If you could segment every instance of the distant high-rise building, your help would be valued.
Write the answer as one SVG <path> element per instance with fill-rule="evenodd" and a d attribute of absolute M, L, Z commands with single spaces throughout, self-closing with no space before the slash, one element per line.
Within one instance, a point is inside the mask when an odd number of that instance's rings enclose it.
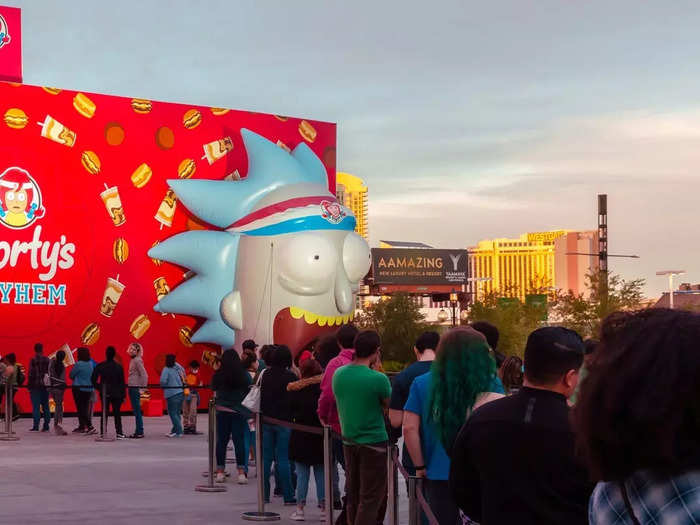
<path fill-rule="evenodd" d="M 564 292 L 572 291 L 576 294 L 587 295 L 586 275 L 598 269 L 597 246 L 597 231 L 576 231 L 558 230 L 523 234 L 517 239 L 503 238 L 479 241 L 477 246 L 469 248 L 471 288 L 476 300 L 482 299 L 486 293 L 495 292 L 504 297 L 516 297 L 524 300 L 526 295 L 536 293 L 551 293 L 557 290 Z"/>
<path fill-rule="evenodd" d="M 336 177 L 336 196 L 339 202 L 352 210 L 355 215 L 357 223 L 355 231 L 367 240 L 369 239 L 368 216 L 368 187 L 362 179 L 356 176 L 342 172 L 337 172 Z"/>
<path fill-rule="evenodd" d="M 556 289 L 566 293 L 570 291 L 577 295 L 589 296 L 589 291 L 587 285 L 587 275 L 593 272 L 597 272 L 599 268 L 597 250 L 598 252 L 598 231 L 593 230 L 589 231 L 573 231 L 555 239 L 554 246 L 555 253 L 554 284 Z"/>
<path fill-rule="evenodd" d="M 482 299 L 486 294 L 493 292 L 505 297 L 516 297 L 524 300 L 526 295 L 532 293 L 549 293 L 555 289 L 555 270 L 554 243 L 557 238 L 567 234 L 565 230 L 538 232 L 522 234 L 518 239 L 499 238 L 479 241 L 477 245 L 469 248 L 471 287 L 476 300 Z"/>

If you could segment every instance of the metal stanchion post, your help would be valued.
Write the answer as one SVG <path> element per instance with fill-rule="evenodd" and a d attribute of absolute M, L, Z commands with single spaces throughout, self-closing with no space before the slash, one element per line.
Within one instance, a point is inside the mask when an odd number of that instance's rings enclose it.
<path fill-rule="evenodd" d="M 398 470 L 394 461 L 394 446 L 390 444 L 387 447 L 387 493 L 388 499 L 387 506 L 390 525 L 398 525 L 398 505 L 397 476 Z"/>
<path fill-rule="evenodd" d="M 262 446 L 263 438 L 262 414 L 258 411 L 255 415 L 256 437 L 256 462 L 257 478 L 258 500 L 258 510 L 254 512 L 246 512 L 242 514 L 242 519 L 249 521 L 280 521 L 281 518 L 279 514 L 273 512 L 265 511 L 264 486 L 264 462 Z"/>
<path fill-rule="evenodd" d="M 333 503 L 334 499 L 332 473 L 333 464 L 332 441 L 331 427 L 324 424 L 323 431 L 324 455 L 324 485 L 325 499 L 324 503 L 326 515 L 325 521 L 326 525 L 331 525 L 334 523 L 333 518 Z"/>
<path fill-rule="evenodd" d="M 16 436 L 12 430 L 12 420 L 13 416 L 12 412 L 13 398 L 13 389 L 7 381 L 5 387 L 5 429 L 4 434 L 0 436 L 0 441 L 16 441 L 20 439 Z"/>
<path fill-rule="evenodd" d="M 215 398 L 211 396 L 208 407 L 208 457 L 209 461 L 208 476 L 208 481 L 207 485 L 196 485 L 195 490 L 199 492 L 223 492 L 227 490 L 224 485 L 216 485 L 214 482 L 214 468 L 215 444 L 216 426 L 215 403 Z"/>
<path fill-rule="evenodd" d="M 108 406 L 106 390 L 106 384 L 102 382 L 101 389 L 101 399 L 102 407 L 100 436 L 96 437 L 94 441 L 101 442 L 112 442 L 116 440 L 116 437 L 111 437 L 107 435 L 107 414 Z"/>
<path fill-rule="evenodd" d="M 408 486 L 409 508 L 409 525 L 419 525 L 420 521 L 419 507 L 416 493 L 417 487 L 418 478 L 412 476 L 408 478 Z"/>

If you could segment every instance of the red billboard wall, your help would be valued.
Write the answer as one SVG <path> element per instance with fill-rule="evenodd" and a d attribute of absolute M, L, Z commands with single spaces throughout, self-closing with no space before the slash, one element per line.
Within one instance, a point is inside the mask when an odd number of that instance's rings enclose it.
<path fill-rule="evenodd" d="M 146 252 L 156 243 L 182 231 L 203 228 L 177 201 L 165 180 L 175 178 L 234 179 L 246 176 L 247 159 L 239 131 L 244 127 L 262 135 L 284 148 L 293 148 L 304 140 L 326 165 L 332 192 L 335 184 L 335 124 L 273 115 L 191 105 L 175 104 L 0 82 L 0 252 L 0 354 L 15 352 L 20 363 L 28 365 L 36 341 L 44 344 L 46 355 L 67 344 L 72 350 L 86 344 L 97 361 L 103 360 L 106 345 L 116 346 L 119 360 L 127 366 L 126 346 L 134 340 L 143 344 L 151 382 L 157 382 L 166 353 L 174 353 L 185 367 L 192 358 L 203 362 L 202 377 L 205 382 L 211 377 L 211 353 L 219 350 L 205 345 L 192 345 L 188 338 L 198 320 L 187 316 L 155 313 L 152 309 L 158 298 L 183 281 L 185 269 L 147 257 Z M 20 391 L 19 400 L 24 409 L 29 406 L 26 391 Z"/>

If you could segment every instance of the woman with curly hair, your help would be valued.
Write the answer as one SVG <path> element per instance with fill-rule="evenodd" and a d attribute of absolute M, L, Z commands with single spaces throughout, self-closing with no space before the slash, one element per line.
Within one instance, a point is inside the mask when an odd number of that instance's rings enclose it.
<path fill-rule="evenodd" d="M 460 327 L 451 330 L 441 338 L 430 372 L 416 378 L 411 385 L 409 397 L 404 408 L 403 432 L 405 443 L 415 467 L 417 476 L 425 478 L 426 497 L 439 522 L 451 525 L 457 523 L 459 512 L 448 490 L 450 463 L 448 453 L 460 429 L 473 410 L 490 401 L 502 397 L 502 390 L 496 381 L 496 365 L 484 336 L 472 328 Z"/>
<path fill-rule="evenodd" d="M 679 525 L 700 523 L 700 365 L 700 315 L 685 311 L 651 309 L 633 313 L 619 313 L 608 316 L 601 329 L 601 340 L 582 386 L 573 419 L 579 449 L 597 485 L 589 501 L 589 523 L 594 525 L 621 524 L 640 524 Z"/>

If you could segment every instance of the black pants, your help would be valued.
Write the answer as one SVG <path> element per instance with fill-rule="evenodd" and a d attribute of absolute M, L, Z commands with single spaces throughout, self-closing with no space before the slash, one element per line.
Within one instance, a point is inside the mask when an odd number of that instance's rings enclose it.
<path fill-rule="evenodd" d="M 347 525 L 374 525 L 383 523 L 387 506 L 387 462 L 386 451 L 381 451 L 362 446 L 344 445 L 346 476 L 347 514 Z M 377 444 L 372 446 L 385 448 L 387 444 Z"/>
<path fill-rule="evenodd" d="M 89 410 L 92 393 L 91 391 L 83 391 L 78 388 L 74 388 L 72 390 L 75 403 L 78 414 L 79 427 L 83 429 L 87 429 L 91 427 L 91 415 Z"/>
<path fill-rule="evenodd" d="M 123 434 L 121 414 L 120 412 L 121 406 L 124 402 L 124 398 L 114 398 L 107 395 L 107 422 L 108 420 L 110 408 L 114 416 L 115 430 L 117 434 Z M 101 428 L 101 433 L 104 434 L 107 429 L 105 428 Z M 100 420 L 100 424 L 102 425 L 102 420 Z"/>
<path fill-rule="evenodd" d="M 424 479 L 423 484 L 424 495 L 432 511 L 440 525 L 452 525 L 461 524 L 461 520 L 459 517 L 459 511 L 451 497 L 451 494 L 449 490 L 448 481 Z M 427 518 L 423 515 L 423 523 L 428 524 Z"/>

